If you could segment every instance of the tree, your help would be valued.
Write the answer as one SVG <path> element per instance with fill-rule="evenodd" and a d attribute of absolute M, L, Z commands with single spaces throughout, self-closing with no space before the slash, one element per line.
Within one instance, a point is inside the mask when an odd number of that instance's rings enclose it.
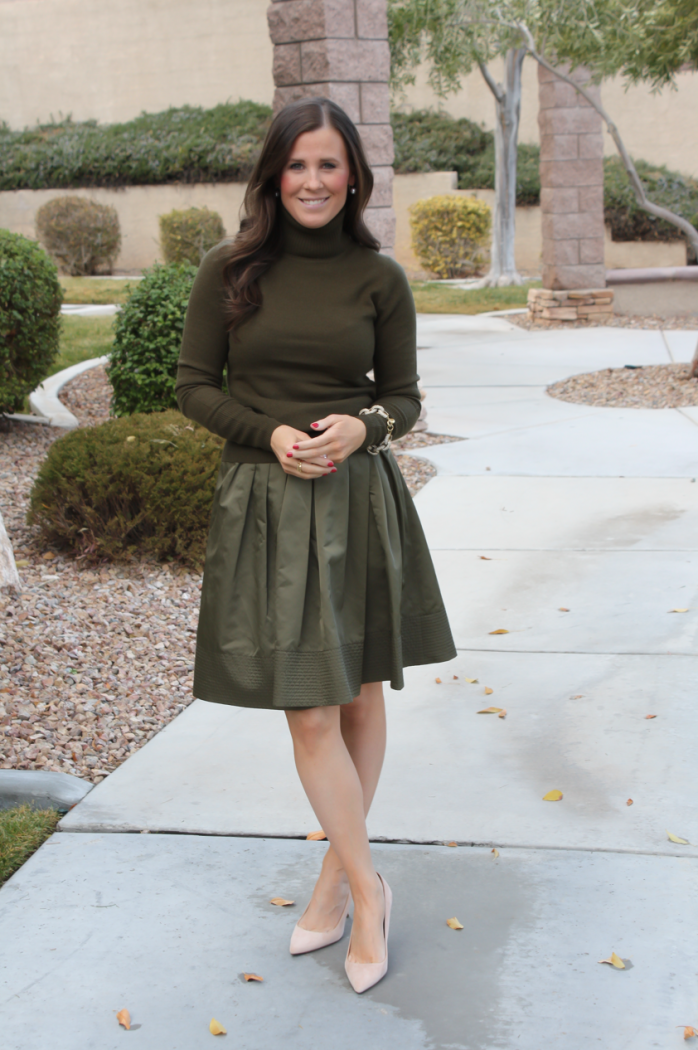
<path fill-rule="evenodd" d="M 674 74 L 686 64 L 698 66 L 698 5 L 695 0 L 441 0 L 390 0 L 390 35 L 395 85 L 413 82 L 415 66 L 426 59 L 430 82 L 440 96 L 460 88 L 460 78 L 477 64 L 495 97 L 497 112 L 495 131 L 496 168 L 492 268 L 484 283 L 501 284 L 520 282 L 513 265 L 514 220 L 511 208 L 512 186 L 515 201 L 516 140 L 520 99 L 520 63 L 518 67 L 518 96 L 516 100 L 516 61 L 522 63 L 526 54 L 576 89 L 602 117 L 615 144 L 642 209 L 679 227 L 698 254 L 698 231 L 681 216 L 650 202 L 616 126 L 599 101 L 559 66 L 563 63 L 588 66 L 597 80 L 610 75 L 623 75 L 628 82 L 648 81 L 655 90 L 673 83 Z M 495 84 L 486 63 L 499 54 L 506 57 L 507 89 Z"/>

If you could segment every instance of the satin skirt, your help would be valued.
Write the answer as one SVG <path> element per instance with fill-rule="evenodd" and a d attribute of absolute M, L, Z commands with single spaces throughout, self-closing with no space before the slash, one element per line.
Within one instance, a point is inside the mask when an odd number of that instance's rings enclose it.
<path fill-rule="evenodd" d="M 278 464 L 222 463 L 217 481 L 205 564 L 195 663 L 194 695 L 204 700 L 245 707 L 288 709 L 343 704 L 357 696 L 363 683 L 388 680 L 394 690 L 403 688 L 403 667 L 451 660 L 456 652 L 431 558 L 415 507 L 392 454 L 356 452 L 331 475 L 311 482 L 287 475 Z"/>

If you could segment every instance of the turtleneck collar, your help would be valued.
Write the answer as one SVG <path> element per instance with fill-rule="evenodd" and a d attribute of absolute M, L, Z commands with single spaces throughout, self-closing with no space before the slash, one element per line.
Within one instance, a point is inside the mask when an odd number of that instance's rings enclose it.
<path fill-rule="evenodd" d="M 309 258 L 327 258 L 338 255 L 345 249 L 350 238 L 343 228 L 345 209 L 341 210 L 331 221 L 322 227 L 312 228 L 301 225 L 281 204 L 281 216 L 284 253 Z"/>

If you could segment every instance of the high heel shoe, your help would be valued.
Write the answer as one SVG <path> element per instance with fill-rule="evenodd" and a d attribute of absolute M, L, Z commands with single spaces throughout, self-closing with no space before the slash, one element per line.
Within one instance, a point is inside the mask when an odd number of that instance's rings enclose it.
<path fill-rule="evenodd" d="M 306 908 L 301 918 L 294 928 L 290 943 L 290 953 L 296 955 L 314 951 L 339 941 L 344 934 L 346 920 L 351 900 L 351 894 L 348 894 L 346 903 L 342 914 L 336 926 L 330 931 L 322 932 L 307 930 L 301 927 L 300 923 L 309 908 Z"/>
<path fill-rule="evenodd" d="M 351 949 L 351 938 L 345 963 L 345 970 L 348 978 L 355 992 L 362 993 L 380 981 L 388 971 L 388 940 L 391 908 L 392 904 L 392 893 L 386 881 L 378 874 L 379 878 L 383 887 L 385 902 L 385 916 L 383 925 L 385 948 L 385 956 L 383 961 L 378 963 L 358 963 L 349 959 L 349 953 Z"/>

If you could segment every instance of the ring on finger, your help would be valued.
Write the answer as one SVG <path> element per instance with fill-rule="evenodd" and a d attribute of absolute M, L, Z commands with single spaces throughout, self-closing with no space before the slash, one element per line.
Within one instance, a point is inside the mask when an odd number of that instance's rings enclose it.
<path fill-rule="evenodd" d="M 301 462 L 299 459 L 298 464 L 299 473 L 302 473 L 303 471 L 303 467 L 302 460 Z"/>

